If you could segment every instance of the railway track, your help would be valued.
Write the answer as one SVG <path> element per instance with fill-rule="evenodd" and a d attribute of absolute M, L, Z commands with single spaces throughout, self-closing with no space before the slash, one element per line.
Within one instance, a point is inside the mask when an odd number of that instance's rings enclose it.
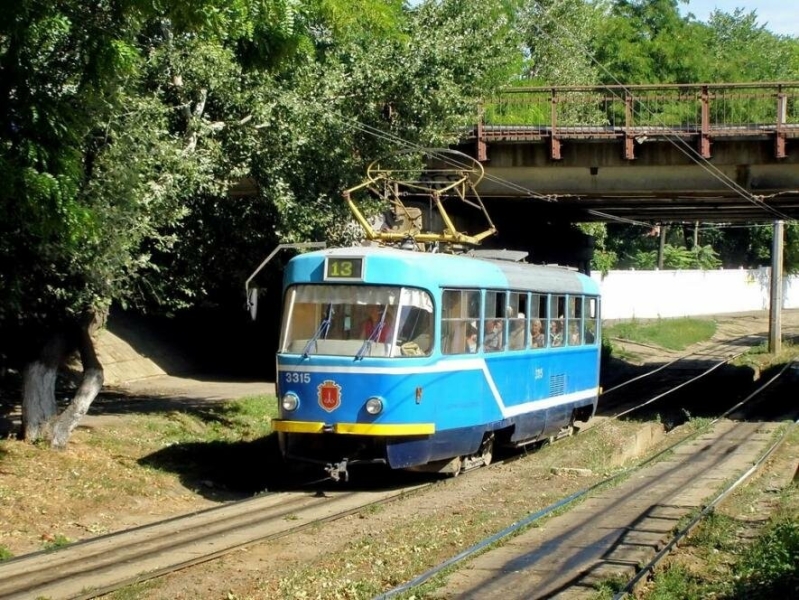
<path fill-rule="evenodd" d="M 349 492 L 345 491 L 272 493 L 121 532 L 103 536 L 47 552 L 38 552 L 0 563 L 0 598 L 7 600 L 28 600 L 32 598 L 65 599 L 92 598 L 122 587 L 212 559 L 247 545 L 297 532 L 312 525 L 336 520 L 372 505 L 390 502 L 431 485 L 429 483 L 385 491 Z"/>
<path fill-rule="evenodd" d="M 389 502 L 425 488 L 427 485 L 410 485 L 404 489 L 365 493 L 330 491 L 318 496 L 312 493 L 289 493 L 269 494 L 120 533 L 108 535 L 65 547 L 53 552 L 42 552 L 25 556 L 0 564 L 0 598 L 91 598 L 125 586 L 209 560 L 254 543 L 292 534 L 314 524 L 335 520 L 363 509 L 372 504 Z M 726 350 L 720 349 L 714 354 L 703 350 L 702 362 L 720 356 Z"/>
<path fill-rule="evenodd" d="M 679 391 L 684 387 L 705 378 L 717 369 L 722 368 L 752 348 L 764 342 L 765 338 L 759 335 L 745 334 L 733 338 L 718 340 L 705 344 L 690 352 L 678 356 L 667 362 L 652 367 L 637 375 L 615 383 L 603 391 L 598 404 L 597 415 L 612 418 L 619 418 L 636 411 L 640 412 L 643 407 L 658 401 Z M 748 375 L 741 371 L 737 376 L 742 377 L 742 384 Z M 650 398 L 645 404 L 640 402 L 641 397 Z"/>
<path fill-rule="evenodd" d="M 450 599 L 461 598 L 569 598 L 594 597 L 596 584 L 625 572 L 630 580 L 644 576 L 635 567 L 648 561 L 670 542 L 670 534 L 685 515 L 704 506 L 713 492 L 726 493 L 730 481 L 739 481 L 742 473 L 750 473 L 752 464 L 762 463 L 764 455 L 772 448 L 788 403 L 774 398 L 792 398 L 792 391 L 783 383 L 773 386 L 769 381 L 744 400 L 735 404 L 696 434 L 674 445 L 630 471 L 619 474 L 558 502 L 496 534 L 409 582 L 376 598 L 384 600 L 411 590 L 459 563 L 471 560 L 449 577 L 433 597 Z M 583 502 L 564 514 L 553 518 L 542 526 L 516 535 L 533 523 L 579 500 Z M 518 536 L 499 548 L 473 558 L 489 546 L 512 535 Z M 726 417 L 751 419 L 741 423 Z"/>

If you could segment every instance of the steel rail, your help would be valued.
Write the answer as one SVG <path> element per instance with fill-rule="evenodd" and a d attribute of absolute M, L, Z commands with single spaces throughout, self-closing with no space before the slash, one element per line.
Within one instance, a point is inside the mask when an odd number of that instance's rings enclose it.
<path fill-rule="evenodd" d="M 544 508 L 534 512 L 504 529 L 486 538 L 440 564 L 428 570 L 412 580 L 374 597 L 373 600 L 388 600 L 423 584 L 432 578 L 466 559 L 474 556 L 489 546 L 513 534 L 518 533 L 528 526 L 545 517 L 549 516 L 579 500 L 586 499 L 592 492 L 608 487 L 621 481 L 671 453 L 677 448 L 695 439 L 704 433 L 716 423 L 747 403 L 773 382 L 780 375 L 786 370 L 787 365 L 781 372 L 744 399 L 731 407 L 719 416 L 700 427 L 689 435 L 633 466 L 621 471 L 570 495 Z M 645 406 L 651 402 L 647 401 L 640 406 Z M 715 369 L 720 365 L 714 365 L 711 370 Z M 701 377 L 708 373 L 702 373 Z"/>
<path fill-rule="evenodd" d="M 80 599 L 94 598 L 128 585 L 150 579 L 216 558 L 252 544 L 293 534 L 316 524 L 334 521 L 372 506 L 386 504 L 422 490 L 435 483 L 424 484 L 390 491 L 374 501 L 374 494 L 347 493 L 311 496 L 306 492 L 302 496 L 284 492 L 265 495 L 168 519 L 163 521 L 89 539 L 52 551 L 43 551 L 22 556 L 0 563 L 0 597 L 6 600 L 40 597 Z M 96 577 L 96 584 L 87 583 L 90 577 Z M 315 511 L 321 512 L 321 517 L 313 518 Z M 308 519 L 292 518 L 306 514 Z M 359 497 L 370 498 L 366 503 Z"/>
<path fill-rule="evenodd" d="M 621 600 L 631 594 L 641 580 L 652 573 L 654 569 L 672 550 L 680 542 L 684 538 L 724 500 L 736 489 L 754 475 L 783 443 L 794 427 L 799 423 L 799 419 L 795 419 L 791 426 L 785 428 L 780 436 L 746 472 L 724 489 L 682 528 L 675 533 L 670 541 L 647 563 L 637 571 L 633 578 L 614 596 L 612 600 Z M 731 413 L 754 397 L 784 374 L 787 369 L 796 362 L 791 361 L 778 373 L 754 392 L 712 422 L 715 422 Z"/>
<path fill-rule="evenodd" d="M 606 390 L 603 390 L 603 396 L 613 392 L 629 384 L 655 374 L 682 361 L 690 359 L 692 357 L 699 357 L 716 348 L 722 348 L 748 338 L 760 338 L 761 336 L 750 334 L 745 334 L 740 336 L 721 341 L 679 356 L 668 362 L 652 370 L 624 381 Z M 623 342 L 639 344 L 633 340 L 626 340 L 622 338 L 613 338 Z M 645 344 L 641 344 L 648 348 Z"/>

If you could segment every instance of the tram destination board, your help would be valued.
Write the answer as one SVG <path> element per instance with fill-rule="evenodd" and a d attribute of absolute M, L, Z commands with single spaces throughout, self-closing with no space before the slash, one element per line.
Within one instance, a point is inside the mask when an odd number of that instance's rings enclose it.
<path fill-rule="evenodd" d="M 363 280 L 363 257 L 327 257 L 325 267 L 325 280 Z"/>

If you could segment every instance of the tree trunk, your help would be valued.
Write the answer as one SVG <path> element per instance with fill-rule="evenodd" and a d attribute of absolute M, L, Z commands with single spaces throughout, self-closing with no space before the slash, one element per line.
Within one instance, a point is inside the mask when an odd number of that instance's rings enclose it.
<path fill-rule="evenodd" d="M 63 334 L 56 334 L 46 342 L 38 358 L 25 367 L 23 379 L 22 427 L 22 434 L 25 439 L 32 442 L 49 438 L 52 421 L 57 412 L 55 393 L 55 386 L 58 369 L 66 353 L 66 340 Z"/>
<path fill-rule="evenodd" d="M 92 316 L 91 320 L 84 324 L 81 328 L 78 344 L 83 368 L 83 375 L 79 386 L 71 403 L 55 420 L 50 441 L 53 448 L 64 449 L 72 432 L 87 412 L 91 404 L 101 390 L 104 379 L 104 370 L 97 356 L 92 335 L 96 324 L 96 317 Z"/>
<path fill-rule="evenodd" d="M 38 359 L 27 366 L 24 373 L 23 388 L 22 421 L 24 438 L 29 441 L 47 440 L 53 448 L 61 449 L 65 447 L 72 432 L 79 423 L 102 388 L 104 373 L 94 348 L 93 333 L 104 320 L 104 314 L 90 313 L 77 328 L 77 335 L 69 336 L 62 334 L 54 335 L 45 345 Z M 69 352 L 77 346 L 84 370 L 81 382 L 69 406 L 58 416 L 55 395 L 55 386 L 58 369 Z"/>

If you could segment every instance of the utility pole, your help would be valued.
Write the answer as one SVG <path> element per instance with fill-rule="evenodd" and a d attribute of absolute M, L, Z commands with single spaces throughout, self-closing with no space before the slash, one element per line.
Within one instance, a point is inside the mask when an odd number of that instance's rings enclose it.
<path fill-rule="evenodd" d="M 781 351 L 781 314 L 783 302 L 783 236 L 784 224 L 782 220 L 774 222 L 772 254 L 769 327 L 769 353 L 776 354 Z"/>
<path fill-rule="evenodd" d="M 662 271 L 664 262 L 664 255 L 665 243 L 668 226 L 664 224 L 660 224 L 660 233 L 659 246 L 657 260 L 657 268 Z"/>

